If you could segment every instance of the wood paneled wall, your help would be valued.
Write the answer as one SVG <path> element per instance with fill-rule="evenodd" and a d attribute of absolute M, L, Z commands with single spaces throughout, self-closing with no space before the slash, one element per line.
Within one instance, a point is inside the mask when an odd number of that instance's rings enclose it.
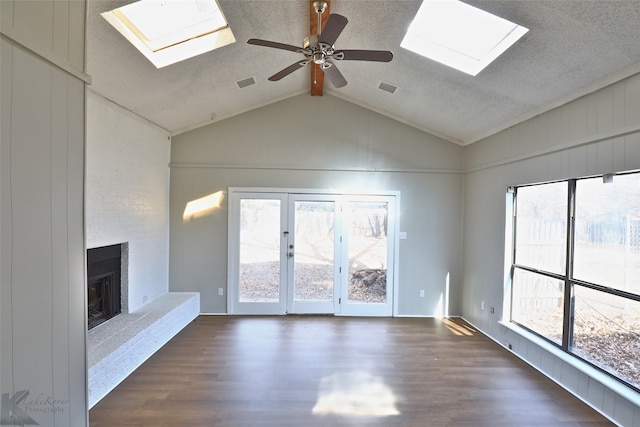
<path fill-rule="evenodd" d="M 71 0 L 31 0 L 27 1 L 11 0 L 1 0 L 0 5 L 0 21 L 3 36 L 11 38 L 15 42 L 45 58 L 51 63 L 66 70 L 82 74 L 85 66 L 85 1 Z"/>
<path fill-rule="evenodd" d="M 86 379 L 86 338 L 83 195 L 84 191 L 84 47 L 84 2 L 72 1 L 0 1 L 2 18 L 1 61 L 0 237 L 0 291 L 0 392 L 10 397 L 24 390 L 30 394 L 17 405 L 30 417 L 41 426 L 87 426 Z"/>
<path fill-rule="evenodd" d="M 574 393 L 622 425 L 637 425 L 630 421 L 634 416 L 640 421 L 640 395 L 622 386 L 604 384 L 537 343 L 520 336 L 499 322 L 503 319 L 509 321 L 509 313 L 503 309 L 503 303 L 509 292 L 505 279 L 505 195 L 509 186 L 633 170 L 640 169 L 640 75 L 635 75 L 515 126 L 465 148 L 463 275 L 463 316 L 503 345 L 512 344 L 513 351 Z M 487 307 L 495 307 L 495 313 L 480 308 L 483 300 Z"/>

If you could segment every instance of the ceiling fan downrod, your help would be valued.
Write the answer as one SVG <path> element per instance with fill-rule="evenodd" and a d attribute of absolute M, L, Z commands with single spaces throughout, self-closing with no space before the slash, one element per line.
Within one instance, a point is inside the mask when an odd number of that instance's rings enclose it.
<path fill-rule="evenodd" d="M 313 4 L 314 9 L 316 12 L 318 16 L 317 31 L 317 35 L 320 36 L 322 29 L 322 15 L 325 11 L 328 5 L 325 1 L 315 1 Z"/>
<path fill-rule="evenodd" d="M 310 35 L 305 41 L 305 48 L 309 48 L 311 51 L 310 59 L 317 65 L 324 65 L 326 61 L 326 53 L 319 43 L 319 39 L 322 32 L 322 16 L 328 5 L 325 1 L 314 1 L 313 5 L 312 5 L 318 16 L 316 35 Z"/>

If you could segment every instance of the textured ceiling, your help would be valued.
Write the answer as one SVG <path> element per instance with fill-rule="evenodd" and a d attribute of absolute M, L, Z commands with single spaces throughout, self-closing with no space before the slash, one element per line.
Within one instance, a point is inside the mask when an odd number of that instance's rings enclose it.
<path fill-rule="evenodd" d="M 557 0 L 467 1 L 473 5 L 527 27 L 531 30 L 505 54 L 475 77 L 461 73 L 400 48 L 400 43 L 421 2 L 412 0 L 332 0 L 331 12 L 346 16 L 350 21 L 335 44 L 337 49 L 372 49 L 391 50 L 395 56 L 391 63 L 344 61 L 337 64 L 349 83 L 345 88 L 335 89 L 325 80 L 325 92 L 387 115 L 456 143 L 466 145 L 621 78 L 640 72 L 640 0 L 585 1 Z M 299 70 L 277 82 L 266 81 L 268 77 L 301 58 L 300 54 L 246 44 L 248 38 L 258 38 L 301 46 L 309 31 L 309 2 L 305 0 L 238 0 L 218 1 L 238 42 L 181 63 L 157 69 L 105 21 L 99 14 L 131 1 L 88 0 L 87 45 L 87 70 L 92 78 L 92 90 L 169 131 L 176 134 L 308 91 L 310 86 L 309 67 Z M 394 95 L 377 89 L 381 80 L 399 87 Z M 256 85 L 239 89 L 235 81 L 255 76 Z"/>

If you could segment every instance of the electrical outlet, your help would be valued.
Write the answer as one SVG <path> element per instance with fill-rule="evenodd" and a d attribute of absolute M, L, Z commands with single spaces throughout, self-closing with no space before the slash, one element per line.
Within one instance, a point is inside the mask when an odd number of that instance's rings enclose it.
<path fill-rule="evenodd" d="M 425 292 L 424 290 L 420 290 L 419 295 L 422 298 L 426 297 L 425 296 Z"/>
<path fill-rule="evenodd" d="M 483 312 L 485 309 L 485 303 L 486 302 L 482 301 L 480 307 Z"/>
<path fill-rule="evenodd" d="M 224 294 L 224 289 L 222 288 L 218 288 L 218 294 L 219 296 L 223 296 Z"/>
<path fill-rule="evenodd" d="M 494 314 L 495 310 L 494 311 L 494 307 L 491 307 L 490 309 L 490 313 L 493 314 Z"/>

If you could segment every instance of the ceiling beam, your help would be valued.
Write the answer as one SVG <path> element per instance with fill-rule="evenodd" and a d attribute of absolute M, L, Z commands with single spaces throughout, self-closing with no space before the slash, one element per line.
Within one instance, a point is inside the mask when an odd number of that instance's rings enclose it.
<path fill-rule="evenodd" d="M 323 92 L 324 74 L 319 65 L 311 62 L 310 72 L 311 88 L 311 96 L 322 96 Z M 309 0 L 310 16 L 310 35 L 318 34 L 317 22 L 318 18 L 314 7 L 313 6 L 314 0 Z M 327 4 L 326 9 L 322 16 L 321 25 L 323 29 L 330 12 L 330 4 L 331 0 L 324 0 Z"/>

